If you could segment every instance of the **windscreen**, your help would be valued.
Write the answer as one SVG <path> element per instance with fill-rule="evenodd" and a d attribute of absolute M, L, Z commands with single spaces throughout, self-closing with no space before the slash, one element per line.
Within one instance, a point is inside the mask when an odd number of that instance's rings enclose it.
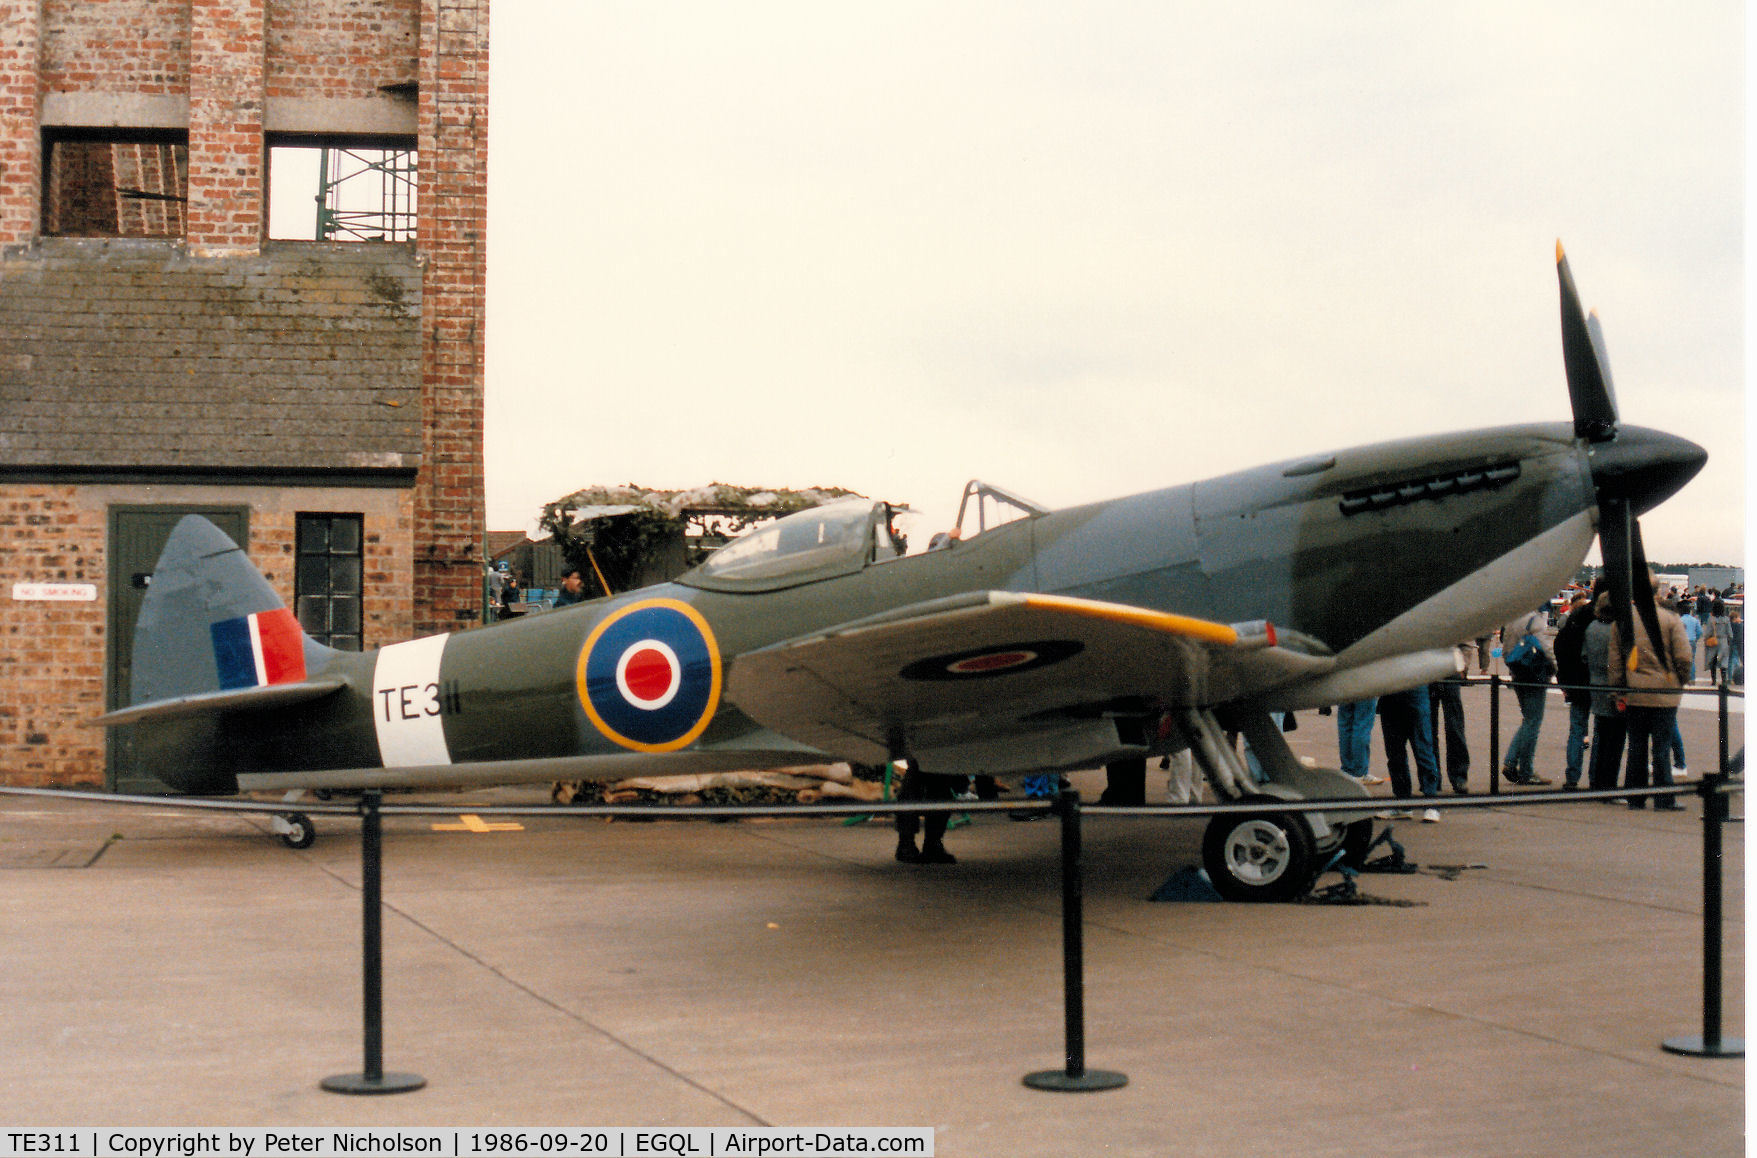
<path fill-rule="evenodd" d="M 857 569 L 865 563 L 871 530 L 873 502 L 861 499 L 831 504 L 799 512 L 754 531 L 722 547 L 691 574 L 696 578 L 717 582 L 768 581 L 797 575 L 802 579 Z"/>

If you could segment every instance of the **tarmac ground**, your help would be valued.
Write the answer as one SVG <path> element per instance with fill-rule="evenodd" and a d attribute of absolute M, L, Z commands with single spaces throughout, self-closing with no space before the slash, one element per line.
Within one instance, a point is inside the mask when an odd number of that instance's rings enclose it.
<path fill-rule="evenodd" d="M 1123 1089 L 1070 1095 L 1027 1089 L 1021 1077 L 1063 1065 L 1058 826 L 983 814 L 950 835 L 956 866 L 901 866 L 887 825 L 821 819 L 619 822 L 564 816 L 462 818 L 489 804 L 545 801 L 542 787 L 391 798 L 453 803 L 457 817 L 387 816 L 384 847 L 385 1068 L 427 1078 L 417 1092 L 359 1099 L 320 1091 L 320 1078 L 361 1068 L 360 826 L 321 816 L 316 846 L 295 852 L 270 835 L 266 816 L 0 796 L 0 1005 L 7 1013 L 0 1072 L 9 1126 L 933 1126 L 938 1155 L 1724 1155 L 1745 1151 L 1744 1061 L 1670 1055 L 1660 1041 L 1702 1030 L 1702 826 L 1695 796 L 1677 813 L 1636 812 L 1595 801 L 1446 810 L 1440 823 L 1391 822 L 1421 872 L 1361 877 L 1364 905 L 1156 903 L 1147 899 L 1177 869 L 1200 862 L 1201 820 L 1095 816 L 1084 824 L 1086 1064 L 1128 1075 Z M 1743 823 L 1725 826 L 1725 1037 L 1744 1037 Z M 1693 770 L 1712 765 L 1716 719 L 1708 701 L 1681 714 Z M 1332 721 L 1304 712 L 1295 751 L 1334 761 Z M 1554 696 L 1539 753 L 1558 782 L 1567 716 Z M 1486 692 L 1466 692 L 1476 752 L 1486 749 Z M 1072 778 L 1089 801 L 1103 785 L 1101 772 Z M 1487 789 L 1487 760 L 1477 758 L 1472 789 Z"/>

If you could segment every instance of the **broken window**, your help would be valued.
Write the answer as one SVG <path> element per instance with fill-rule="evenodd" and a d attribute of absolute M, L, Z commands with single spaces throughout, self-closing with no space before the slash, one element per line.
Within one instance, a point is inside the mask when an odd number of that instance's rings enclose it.
<path fill-rule="evenodd" d="M 47 236 L 160 238 L 182 238 L 185 234 L 187 211 L 188 150 L 185 132 L 58 131 L 44 136 L 45 165 L 43 231 Z"/>
<path fill-rule="evenodd" d="M 336 241 L 413 241 L 416 229 L 416 155 L 413 138 L 280 138 L 270 139 L 269 238 L 274 239 Z"/>

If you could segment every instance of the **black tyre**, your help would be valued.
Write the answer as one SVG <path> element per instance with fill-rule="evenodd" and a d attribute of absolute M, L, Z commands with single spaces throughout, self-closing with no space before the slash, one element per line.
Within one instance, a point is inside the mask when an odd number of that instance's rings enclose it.
<path fill-rule="evenodd" d="M 290 827 L 290 831 L 281 834 L 282 841 L 289 847 L 295 849 L 304 849 L 312 846 L 316 838 L 315 828 L 309 817 L 301 813 L 287 813 L 281 817 Z"/>
<path fill-rule="evenodd" d="M 1304 895 L 1309 891 L 1317 870 L 1314 836 L 1307 822 L 1296 813 L 1269 811 L 1258 813 L 1213 816 L 1203 838 L 1204 866 L 1214 887 L 1223 898 L 1236 901 L 1287 901 Z"/>

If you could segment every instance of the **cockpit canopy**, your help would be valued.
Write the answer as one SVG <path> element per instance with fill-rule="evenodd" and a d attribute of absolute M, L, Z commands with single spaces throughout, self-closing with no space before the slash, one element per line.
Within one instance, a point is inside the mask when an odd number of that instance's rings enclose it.
<path fill-rule="evenodd" d="M 887 503 L 858 498 L 824 504 L 777 520 L 718 549 L 706 561 L 679 579 L 683 584 L 717 590 L 759 591 L 776 589 L 859 571 L 871 560 L 875 525 L 884 526 Z"/>
<path fill-rule="evenodd" d="M 718 549 L 705 562 L 676 580 L 685 585 L 712 590 L 748 592 L 771 591 L 857 572 L 871 564 L 893 560 L 907 554 L 908 542 L 897 529 L 896 519 L 908 509 L 866 498 L 850 498 L 801 511 L 762 527 Z M 966 486 L 960 505 L 957 531 L 933 535 L 929 549 L 951 546 L 1008 522 L 1044 514 L 1047 509 L 1006 491 L 974 480 Z M 916 536 L 918 554 L 922 536 Z"/>
<path fill-rule="evenodd" d="M 966 484 L 960 502 L 956 525 L 959 539 L 968 539 L 994 528 L 1020 519 L 1036 517 L 1048 513 L 1048 508 L 1001 487 L 986 483 L 978 479 L 972 479 Z"/>

